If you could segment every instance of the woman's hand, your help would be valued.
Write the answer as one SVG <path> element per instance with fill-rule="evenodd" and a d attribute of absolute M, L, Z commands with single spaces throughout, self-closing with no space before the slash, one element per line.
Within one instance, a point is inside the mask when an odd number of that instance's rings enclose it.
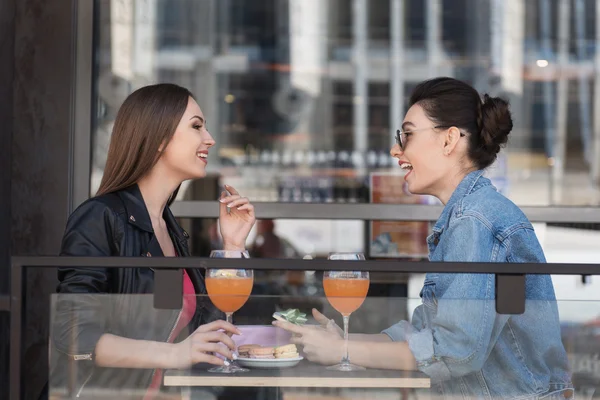
<path fill-rule="evenodd" d="M 320 363 L 326 365 L 333 365 L 341 361 L 344 352 L 343 339 L 333 325 L 329 324 L 329 328 L 319 325 L 299 326 L 288 322 L 274 321 L 273 325 L 283 329 L 292 333 L 291 343 L 303 346 L 303 352 L 309 361 Z M 319 313 L 322 317 L 326 319 L 326 317 Z M 312 310 L 314 315 L 316 310 Z"/>
<path fill-rule="evenodd" d="M 333 334 L 337 334 L 341 338 L 343 339 L 344 331 L 337 325 L 333 319 L 327 318 L 324 314 L 320 313 L 317 309 L 313 308 L 312 311 L 313 316 L 318 323 L 319 323 L 321 328 L 324 329 Z"/>
<path fill-rule="evenodd" d="M 171 368 L 188 368 L 195 364 L 203 362 L 221 366 L 227 362 L 211 353 L 220 354 L 228 359 L 233 359 L 233 351 L 235 351 L 235 342 L 231 339 L 230 334 L 242 334 L 237 327 L 221 319 L 201 326 L 186 339 L 179 343 L 173 345 L 172 359 L 170 363 Z"/>
<path fill-rule="evenodd" d="M 245 250 L 246 239 L 256 220 L 254 211 L 254 207 L 250 202 L 248 198 L 240 196 L 236 189 L 228 185 L 224 185 L 230 194 L 228 197 L 226 192 L 222 192 L 219 200 L 220 204 L 220 209 L 219 220 L 221 235 L 223 239 L 224 250 Z"/>

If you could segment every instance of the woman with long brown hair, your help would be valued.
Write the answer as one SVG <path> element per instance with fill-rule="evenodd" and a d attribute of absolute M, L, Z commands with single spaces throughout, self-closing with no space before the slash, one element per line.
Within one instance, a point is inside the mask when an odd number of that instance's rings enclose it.
<path fill-rule="evenodd" d="M 141 268 L 116 269 L 102 268 L 70 268 L 59 269 L 58 299 L 53 320 L 51 361 L 52 367 L 50 387 L 57 390 L 67 386 L 77 395 L 92 394 L 102 388 L 117 390 L 119 398 L 149 398 L 157 395 L 161 386 L 162 368 L 185 368 L 200 362 L 222 365 L 228 363 L 217 355 L 232 359 L 236 347 L 230 335 L 241 333 L 235 326 L 222 320 L 222 316 L 207 299 L 203 275 L 198 269 L 182 271 L 184 296 L 182 310 L 154 310 L 151 296 L 139 296 L 154 292 L 154 270 Z M 208 130 L 206 118 L 189 90 L 172 84 L 159 84 L 144 87 L 132 93 L 121 106 L 115 121 L 104 174 L 97 195 L 79 206 L 69 218 L 62 243 L 61 256 L 126 256 L 167 257 L 188 256 L 187 234 L 178 224 L 169 208 L 182 182 L 205 177 L 209 151 L 215 143 Z M 246 239 L 255 221 L 254 206 L 231 186 L 220 197 L 220 228 L 225 250 L 244 250 Z"/>

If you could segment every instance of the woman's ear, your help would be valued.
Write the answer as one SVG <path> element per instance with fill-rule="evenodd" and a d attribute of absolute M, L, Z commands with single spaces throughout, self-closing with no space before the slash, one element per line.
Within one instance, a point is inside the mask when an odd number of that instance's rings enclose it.
<path fill-rule="evenodd" d="M 444 155 L 450 155 L 455 149 L 458 143 L 461 136 L 460 131 L 457 127 L 451 127 L 444 132 Z"/>

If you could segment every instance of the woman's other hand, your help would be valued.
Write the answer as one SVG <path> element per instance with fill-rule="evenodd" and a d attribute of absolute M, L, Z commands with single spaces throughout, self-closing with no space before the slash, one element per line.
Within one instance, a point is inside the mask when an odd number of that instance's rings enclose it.
<path fill-rule="evenodd" d="M 302 350 L 304 354 L 309 361 L 315 362 L 326 365 L 332 365 L 340 362 L 343 356 L 344 350 L 344 342 L 337 331 L 330 328 L 325 328 L 316 325 L 300 326 L 288 322 L 274 321 L 272 324 L 293 334 L 290 340 L 293 343 L 302 346 Z"/>
<path fill-rule="evenodd" d="M 333 319 L 330 319 L 323 314 L 318 311 L 317 309 L 313 308 L 312 311 L 313 316 L 318 323 L 319 323 L 320 327 L 334 334 L 337 334 L 342 340 L 344 334 L 343 329 L 339 327 Z"/>
<path fill-rule="evenodd" d="M 220 209 L 219 220 L 221 235 L 223 239 L 224 250 L 237 250 L 241 251 L 245 250 L 246 240 L 256 220 L 255 216 L 254 207 L 246 197 L 241 197 L 237 190 L 231 186 L 225 185 L 226 188 L 230 195 L 223 191 L 219 200 L 220 204 Z"/>

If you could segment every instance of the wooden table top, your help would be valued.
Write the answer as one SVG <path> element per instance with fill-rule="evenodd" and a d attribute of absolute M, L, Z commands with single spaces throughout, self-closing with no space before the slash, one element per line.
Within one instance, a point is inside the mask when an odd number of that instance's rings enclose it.
<path fill-rule="evenodd" d="M 428 376 L 418 371 L 408 371 L 369 369 L 357 372 L 340 372 L 327 370 L 325 366 L 315 364 L 304 360 L 295 367 L 278 369 L 252 369 L 248 372 L 231 375 L 206 372 L 210 365 L 200 365 L 191 370 L 168 370 L 164 376 L 164 386 L 201 386 L 205 387 L 212 386 L 235 387 L 321 387 L 354 388 L 430 388 L 430 380 Z"/>

